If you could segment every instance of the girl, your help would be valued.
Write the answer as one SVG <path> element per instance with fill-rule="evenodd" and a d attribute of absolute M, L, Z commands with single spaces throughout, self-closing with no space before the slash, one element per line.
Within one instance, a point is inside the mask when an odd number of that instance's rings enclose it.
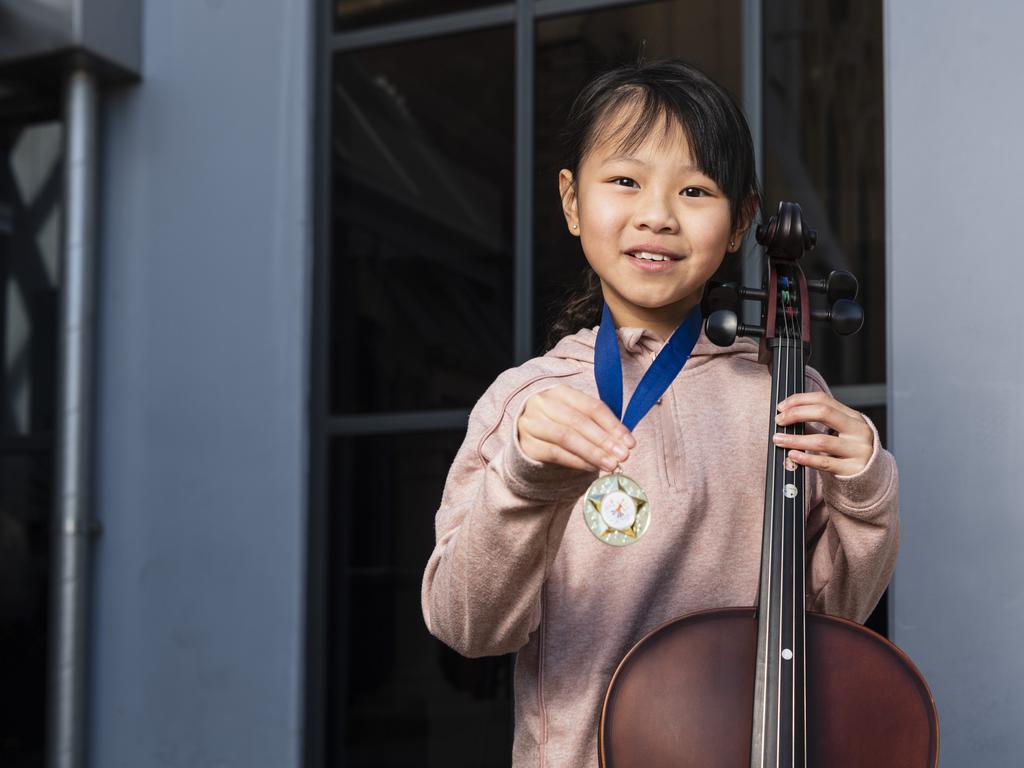
<path fill-rule="evenodd" d="M 606 303 L 617 331 L 626 399 L 673 332 L 699 303 L 705 284 L 728 254 L 738 251 L 760 203 L 750 134 L 742 114 L 727 92 L 686 63 L 672 61 L 623 66 L 597 77 L 579 94 L 568 119 L 568 161 L 558 178 L 568 232 L 578 238 L 595 277 L 590 294 L 573 303 L 557 327 L 570 332 L 547 353 L 499 376 L 470 414 L 467 437 L 451 469 L 436 520 L 436 546 L 425 571 L 421 606 L 432 634 L 468 657 L 516 652 L 514 766 L 595 766 L 600 702 L 619 660 L 647 631 L 672 618 L 702 609 L 756 604 L 763 514 L 764 442 L 771 374 L 758 360 L 757 344 L 746 338 L 723 350 L 700 335 L 685 366 L 631 433 L 599 397 L 594 368 L 596 329 Z M 877 602 L 893 571 L 898 539 L 896 467 L 868 418 L 832 399 L 818 373 L 808 368 L 806 392 L 782 403 L 778 423 L 816 422 L 828 430 L 776 437 L 792 461 L 808 469 L 807 594 L 807 608 L 863 621 Z M 653 510 L 650 531 L 630 547 L 610 547 L 591 534 L 582 512 L 582 495 L 596 477 L 619 467 L 646 491 Z"/>

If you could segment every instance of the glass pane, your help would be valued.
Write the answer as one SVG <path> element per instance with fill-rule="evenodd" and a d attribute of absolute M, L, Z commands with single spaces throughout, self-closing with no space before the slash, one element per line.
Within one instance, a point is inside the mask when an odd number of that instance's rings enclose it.
<path fill-rule="evenodd" d="M 4 682 L 0 692 L 0 765 L 15 768 L 42 765 L 44 752 L 49 573 L 50 551 L 50 512 L 52 508 L 52 454 L 48 448 L 32 454 L 10 455 L 25 449 L 4 442 L 4 455 L 0 455 L 0 611 L 0 677 Z"/>
<path fill-rule="evenodd" d="M 335 59 L 333 100 L 331 349 L 331 410 L 344 413 L 471 406 L 499 372 L 513 363 L 514 120 L 512 28 L 506 27 L 341 55 Z"/>
<path fill-rule="evenodd" d="M 434 541 L 433 522 L 447 470 L 462 439 L 461 432 L 333 439 L 330 457 L 330 588 L 332 609 L 328 665 L 330 678 L 327 722 L 331 723 L 330 766 L 507 766 L 511 752 L 512 707 L 511 658 L 464 659 L 430 636 L 423 623 L 420 607 L 420 580 Z"/>
<path fill-rule="evenodd" d="M 335 31 L 341 31 L 420 18 L 492 5 L 496 4 L 495 0 L 373 0 L 372 0 L 336 0 L 335 5 Z"/>
<path fill-rule="evenodd" d="M 866 316 L 864 330 L 852 337 L 838 340 L 824 324 L 815 324 L 813 365 L 823 373 L 831 385 L 885 382 L 885 237 L 882 3 L 817 3 L 800 0 L 766 0 L 764 15 L 765 64 L 764 83 L 766 200 L 772 213 L 779 199 L 800 202 L 806 221 L 818 231 L 817 247 L 803 266 L 809 277 L 823 277 L 832 269 L 848 269 L 858 277 Z"/>
<path fill-rule="evenodd" d="M 4 435 L 24 435 L 52 430 L 56 374 L 56 330 L 58 313 L 59 279 L 62 128 L 57 122 L 27 126 L 0 127 L 0 307 L 0 348 L 3 364 L 0 386 L 2 429 Z"/>
<path fill-rule="evenodd" d="M 16 768 L 43 764 L 44 755 L 50 529 L 53 494 L 53 450 L 58 318 L 62 134 L 59 122 L 26 126 L 0 125 L 0 379 L 0 603 L 0 761 L 0 765 Z"/>
<path fill-rule="evenodd" d="M 613 65 L 636 60 L 641 53 L 648 60 L 675 56 L 692 62 L 730 90 L 740 100 L 742 96 L 741 14 L 739 1 L 697 0 L 656 2 L 540 20 L 537 25 L 536 81 L 535 234 L 535 290 L 534 335 L 537 351 L 546 349 L 549 330 L 568 293 L 577 289 L 585 262 L 578 240 L 568 233 L 560 205 L 557 183 L 558 173 L 564 162 L 558 139 L 571 102 L 584 83 L 594 74 Z"/>

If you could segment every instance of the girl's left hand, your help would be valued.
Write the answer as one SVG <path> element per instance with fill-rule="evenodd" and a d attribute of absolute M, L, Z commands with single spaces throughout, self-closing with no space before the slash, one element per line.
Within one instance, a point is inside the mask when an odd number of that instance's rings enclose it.
<path fill-rule="evenodd" d="M 775 423 L 781 427 L 797 423 L 818 422 L 830 429 L 827 433 L 813 431 L 804 435 L 777 433 L 773 436 L 774 444 L 789 449 L 787 456 L 792 462 L 836 475 L 854 475 L 865 467 L 873 452 L 873 433 L 861 414 L 822 392 L 811 392 L 791 396 L 780 403 Z"/>

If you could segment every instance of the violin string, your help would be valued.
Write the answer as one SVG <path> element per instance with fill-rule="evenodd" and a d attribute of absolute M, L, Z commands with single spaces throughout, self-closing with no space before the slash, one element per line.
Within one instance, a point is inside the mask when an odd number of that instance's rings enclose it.
<path fill-rule="evenodd" d="M 804 513 L 806 501 L 804 483 L 805 470 L 797 464 L 794 470 L 793 482 L 799 491 L 793 500 L 793 553 L 792 557 L 793 589 L 793 624 L 792 647 L 793 709 L 792 713 L 794 766 L 806 766 L 806 721 L 805 716 L 806 694 L 806 677 L 801 675 L 801 696 L 798 703 L 796 693 L 796 681 L 798 666 L 803 671 L 805 662 L 803 624 L 805 615 L 804 602 Z M 795 341 L 793 358 L 794 366 L 793 380 L 795 393 L 802 393 L 805 389 L 804 366 L 803 313 L 810 309 L 801 303 L 796 309 L 794 315 L 794 329 Z M 804 740 L 804 747 L 800 752 L 799 763 L 797 757 L 796 727 L 799 721 Z M 806 430 L 801 422 L 793 426 L 795 434 L 805 434 Z M 796 627 L 798 619 L 801 623 L 800 646 L 798 650 Z M 797 289 L 801 301 L 808 296 L 806 290 Z M 798 272 L 798 282 L 804 280 L 803 274 Z"/>
<path fill-rule="evenodd" d="M 769 596 L 775 596 L 774 586 L 778 588 L 777 603 L 777 617 L 772 615 L 770 602 L 767 623 L 776 627 L 776 646 L 769 648 L 770 657 L 766 659 L 766 673 L 774 666 L 776 673 L 774 682 L 776 701 L 774 724 L 776 730 L 775 739 L 776 756 L 774 765 L 779 766 L 781 745 L 781 727 L 782 663 L 781 659 L 784 619 L 781 575 L 784 571 L 784 549 L 780 554 L 781 559 L 778 565 L 781 571 L 777 574 L 774 559 L 774 528 L 779 487 L 777 480 L 778 464 L 782 462 L 781 477 L 784 486 L 786 477 L 785 463 L 788 449 L 775 447 L 773 456 L 772 467 L 771 539 L 769 549 L 770 554 L 769 577 Z M 789 395 L 789 369 L 788 340 L 790 334 L 789 319 L 786 307 L 786 294 L 780 290 L 778 275 L 776 275 L 776 313 L 781 309 L 782 319 L 782 333 L 776 333 L 777 343 L 774 356 L 776 363 L 776 402 L 783 400 Z M 784 535 L 785 497 L 781 501 L 782 516 L 780 534 Z M 789 434 L 789 427 L 782 426 L 782 434 Z M 775 322 L 778 329 L 778 314 Z"/>
<path fill-rule="evenodd" d="M 773 649 L 776 674 L 776 696 L 777 700 L 774 725 L 776 729 L 775 740 L 776 754 L 774 762 L 775 766 L 780 766 L 781 738 L 781 725 L 782 664 L 781 659 L 784 613 L 784 597 L 782 589 L 781 575 L 784 571 L 784 545 L 780 547 L 780 560 L 777 566 L 778 572 L 773 580 L 778 592 L 778 603 L 776 623 L 777 629 L 777 646 Z M 788 392 L 788 361 L 786 353 L 786 339 L 788 335 L 788 319 L 786 314 L 784 290 L 779 285 L 777 302 L 781 313 L 781 330 L 777 333 L 778 341 L 776 353 L 780 359 L 781 387 L 780 397 L 784 400 Z M 785 510 L 786 504 L 784 494 L 780 501 L 781 508 L 779 540 L 784 542 Z M 784 486 L 786 478 L 785 457 L 787 449 L 783 449 L 781 459 L 777 453 L 775 463 L 782 461 L 781 481 L 780 486 Z M 781 487 L 773 487 L 773 497 L 778 495 Z M 788 434 L 788 429 L 783 427 L 782 434 Z"/>
<path fill-rule="evenodd" d="M 791 623 L 790 643 L 792 655 L 789 663 L 791 700 L 790 719 L 790 750 L 792 765 L 796 768 L 797 753 L 796 748 L 796 677 L 797 659 L 795 658 L 796 620 L 798 613 L 797 601 L 800 596 L 797 589 L 797 562 L 799 541 L 797 520 L 802 498 L 799 492 L 791 501 L 790 509 L 792 530 L 790 565 L 791 573 L 790 597 Z M 799 370 L 800 347 L 794 346 L 802 343 L 802 335 L 797 316 L 804 307 L 797 307 L 792 316 L 791 347 L 792 363 L 793 367 L 792 372 L 791 395 L 800 391 Z M 799 469 L 795 466 L 792 479 L 795 486 Z M 795 422 L 792 426 L 793 434 L 800 434 Z M 795 303 L 793 294 L 789 294 L 791 304 Z"/>
<path fill-rule="evenodd" d="M 783 517 L 782 522 L 784 533 L 787 514 L 792 530 L 789 555 L 787 559 L 784 543 L 779 575 L 780 609 L 778 618 L 779 634 L 779 716 L 777 720 L 777 764 L 781 763 L 783 721 L 781 713 L 782 680 L 788 666 L 790 694 L 789 726 L 790 738 L 789 746 L 790 764 L 794 766 L 796 761 L 795 744 L 795 675 L 796 665 L 791 655 L 787 666 L 782 653 L 786 644 L 783 629 L 788 620 L 791 633 L 789 637 L 790 645 L 795 638 L 796 600 L 795 566 L 796 550 L 796 498 L 789 498 L 784 492 L 782 500 Z M 784 358 L 784 396 L 788 397 L 796 393 L 798 388 L 797 375 L 798 356 L 794 353 L 794 346 L 798 341 L 798 326 L 794 312 L 794 304 L 791 281 L 787 281 L 782 303 L 784 338 L 779 352 Z M 787 469 L 788 449 L 784 449 L 781 458 L 783 465 L 783 491 L 790 480 L 789 473 L 797 471 Z M 783 580 L 787 564 L 790 569 L 789 601 L 782 596 L 786 586 Z M 784 426 L 784 434 L 798 434 L 797 423 Z M 788 605 L 789 611 L 783 610 Z"/>
<path fill-rule="evenodd" d="M 782 313 L 785 318 L 785 394 L 786 398 L 794 393 L 795 381 L 790 377 L 793 371 L 792 362 L 792 349 L 794 334 L 793 316 L 791 313 L 793 305 L 792 281 L 786 283 L 787 288 Z M 790 514 L 791 526 L 793 523 L 793 500 L 782 495 L 782 532 L 785 533 L 785 516 Z M 793 723 L 793 676 L 794 664 L 787 665 L 790 670 L 790 726 L 792 735 Z M 779 619 L 779 657 L 785 640 L 782 635 L 782 626 L 788 617 L 780 610 Z M 782 475 L 783 487 L 790 477 L 785 465 L 788 455 L 788 448 L 783 453 Z M 781 710 L 783 663 L 779 661 L 779 707 Z M 782 558 L 780 579 L 785 572 L 785 544 L 781 546 Z M 779 751 L 781 751 L 782 730 L 782 718 L 779 716 Z M 795 434 L 796 428 L 791 424 L 785 427 L 785 434 Z M 791 587 L 789 604 L 792 623 L 793 605 L 793 591 Z M 792 766 L 794 757 L 792 747 L 793 739 L 791 735 L 790 761 Z M 778 587 L 780 592 L 785 588 L 781 582 Z M 784 598 L 780 600 L 781 605 L 787 604 Z M 791 551 L 790 561 L 792 566 L 793 555 Z M 794 546 L 792 540 L 789 545 Z M 790 579 L 794 578 L 791 572 Z"/>
<path fill-rule="evenodd" d="M 802 549 L 801 531 L 803 491 L 798 482 L 800 471 L 799 465 L 794 465 L 792 481 L 799 491 L 791 500 L 792 539 L 789 563 L 791 570 L 791 583 L 790 618 L 791 626 L 790 643 L 792 656 L 789 664 L 791 696 L 790 725 L 791 729 L 790 755 L 794 768 L 797 764 L 796 732 L 797 716 L 796 685 L 797 665 L 800 660 L 796 656 L 796 624 L 798 615 L 802 615 L 800 600 L 802 591 L 797 588 L 799 575 L 798 566 Z M 793 309 L 791 320 L 791 331 L 790 354 L 792 362 L 791 396 L 802 391 L 801 364 L 803 348 L 801 313 L 805 308 L 796 304 L 796 296 L 803 295 L 799 290 L 799 283 L 802 277 L 798 270 L 796 292 L 790 294 L 790 305 Z M 803 433 L 800 422 L 796 422 L 791 426 L 793 435 Z"/>
<path fill-rule="evenodd" d="M 807 703 L 806 642 L 806 545 L 805 535 L 807 499 L 805 494 L 806 488 L 806 469 L 798 467 L 796 474 L 800 503 L 796 506 L 797 512 L 796 520 L 799 524 L 796 536 L 796 543 L 800 548 L 794 552 L 795 562 L 795 572 L 799 588 L 795 590 L 796 599 L 800 601 L 794 605 L 801 623 L 800 642 L 800 659 L 802 695 L 799 713 L 794 713 L 794 717 L 799 716 L 803 738 L 802 765 L 806 766 L 807 746 L 806 707 Z M 802 335 L 798 349 L 797 371 L 796 375 L 800 392 L 806 391 L 805 350 Z M 811 312 L 810 305 L 801 305 L 800 313 Z M 809 302 L 809 295 L 807 291 L 801 291 L 801 297 Z M 801 433 L 806 434 L 806 428 L 802 428 Z M 811 324 L 808 317 L 807 328 Z"/>
<path fill-rule="evenodd" d="M 794 767 L 806 765 L 806 662 L 804 586 L 804 488 L 805 469 L 799 465 L 795 465 L 792 481 L 798 492 L 790 501 L 792 528 L 791 556 L 788 561 L 791 568 L 791 650 L 793 654 L 790 667 L 791 691 L 791 754 Z M 810 309 L 802 304 L 792 309 L 790 335 L 791 340 L 787 355 L 791 357 L 792 369 L 789 395 L 804 392 L 804 354 L 802 313 Z M 798 706 L 796 692 L 797 664 L 804 673 L 801 679 L 802 695 Z M 802 752 L 798 753 L 796 728 L 799 721 L 802 725 Z M 791 425 L 793 434 L 805 434 L 805 429 L 800 421 Z M 801 625 L 799 652 L 798 656 L 796 625 L 799 618 Z M 795 294 L 804 297 L 804 291 L 789 294 L 790 307 L 796 303 Z M 798 282 L 803 279 L 802 273 L 798 278 Z"/>
<path fill-rule="evenodd" d="M 763 614 L 759 620 L 764 628 L 765 657 L 762 662 L 761 676 L 762 680 L 761 692 L 760 757 L 759 763 L 763 768 L 765 760 L 765 736 L 767 724 L 767 704 L 771 648 L 769 644 L 773 601 L 771 576 L 774 569 L 774 548 L 770 545 L 774 538 L 775 507 L 778 459 L 777 449 L 773 448 L 771 465 L 771 485 L 772 491 L 765 523 L 768 527 L 767 536 L 767 568 L 762 570 L 762 582 L 760 587 L 764 596 Z M 776 352 L 773 356 L 773 372 L 772 381 L 773 387 L 772 408 L 779 402 L 779 388 L 781 381 L 781 358 L 776 347 Z M 774 431 L 778 431 L 776 420 L 777 409 L 771 416 Z M 768 312 L 773 309 L 769 305 Z M 767 574 L 767 581 L 763 578 Z"/>

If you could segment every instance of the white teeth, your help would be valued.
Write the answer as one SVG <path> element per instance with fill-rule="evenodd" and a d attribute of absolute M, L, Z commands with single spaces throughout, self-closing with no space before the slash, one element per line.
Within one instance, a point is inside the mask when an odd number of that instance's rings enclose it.
<path fill-rule="evenodd" d="M 630 254 L 637 258 L 654 261 L 665 261 L 670 260 L 670 257 L 659 254 L 657 254 L 646 252 L 634 252 Z"/>

